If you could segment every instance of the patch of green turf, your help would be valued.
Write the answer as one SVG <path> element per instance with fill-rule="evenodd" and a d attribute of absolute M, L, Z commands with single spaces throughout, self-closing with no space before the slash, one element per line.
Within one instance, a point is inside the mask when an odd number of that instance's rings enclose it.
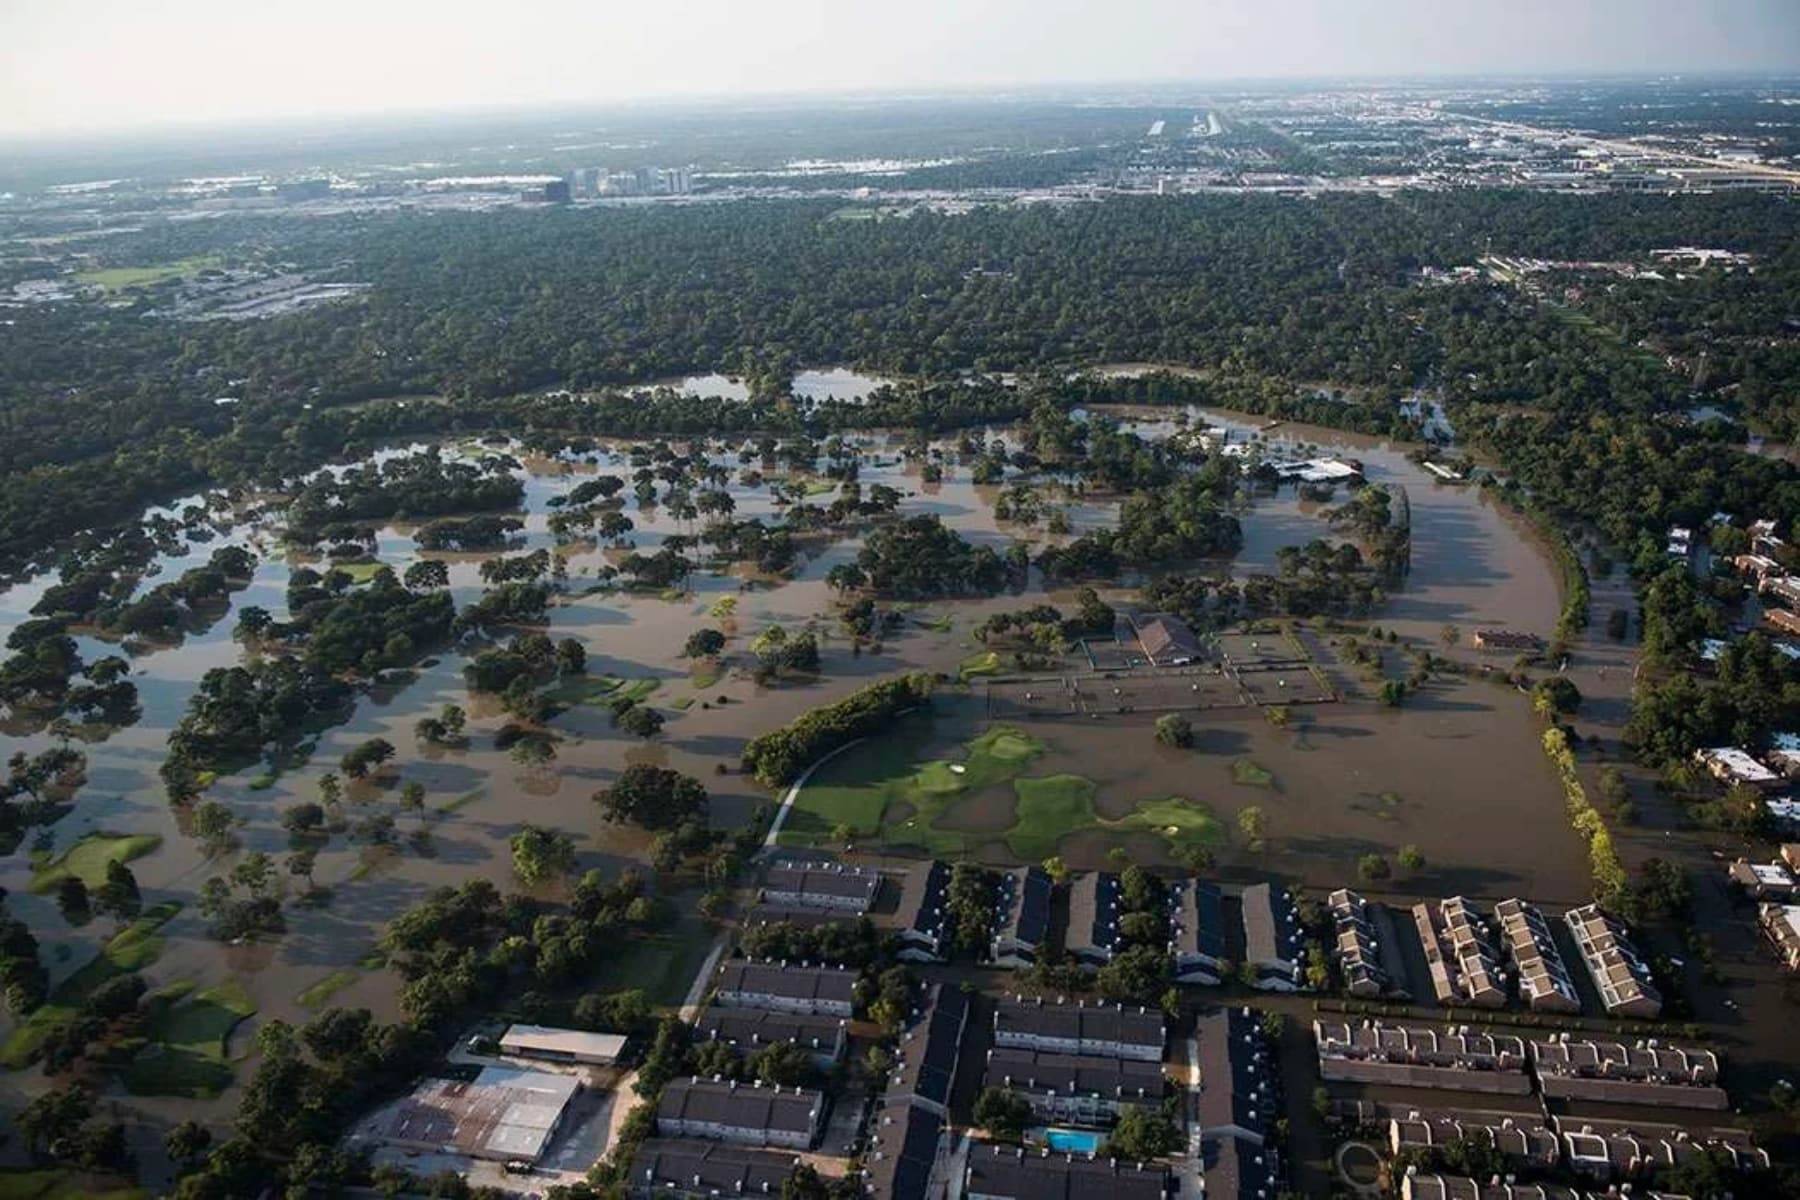
<path fill-rule="evenodd" d="M 914 623 L 921 627 L 933 632 L 945 634 L 952 632 L 954 627 L 954 619 L 950 614 L 946 614 L 930 619 L 914 618 Z"/>
<path fill-rule="evenodd" d="M 112 861 L 129 862 L 150 853 L 159 847 L 162 839 L 157 835 L 124 835 L 95 832 L 84 837 L 61 855 L 37 867 L 29 886 L 31 892 L 41 894 L 52 891 L 65 876 L 75 875 L 92 890 L 105 882 L 107 864 Z"/>
<path fill-rule="evenodd" d="M 1161 799 L 1138 801 L 1135 811 L 1120 820 L 1106 823 L 1109 827 L 1122 830 L 1145 830 L 1163 838 L 1173 850 L 1191 846 L 1211 846 L 1221 843 L 1225 837 L 1224 827 L 1207 807 L 1179 797 L 1169 797 Z"/>
<path fill-rule="evenodd" d="M 695 702 L 695 697 L 691 696 L 684 696 L 670 702 L 669 707 L 678 711 L 685 711 L 690 708 Z"/>
<path fill-rule="evenodd" d="M 378 947 L 372 947 L 357 960 L 356 966 L 366 970 L 380 969 L 386 966 L 387 960 L 384 952 Z"/>
<path fill-rule="evenodd" d="M 227 1055 L 227 1042 L 233 1029 L 257 1010 L 237 981 L 229 981 L 186 998 L 159 997 L 150 1007 L 145 1046 L 126 1068 L 123 1079 L 127 1090 L 135 1094 L 206 1098 L 216 1096 L 231 1084 L 233 1075 Z"/>
<path fill-rule="evenodd" d="M 264 773 L 251 777 L 247 782 L 247 787 L 254 791 L 263 791 L 272 788 L 277 781 L 277 777 L 270 773 Z"/>
<path fill-rule="evenodd" d="M 17 1023 L 0 1050 L 0 1066 L 20 1070 L 33 1060 L 50 1029 L 73 1018 L 92 990 L 116 976 L 144 969 L 158 957 L 164 944 L 158 930 L 181 910 L 178 903 L 168 902 L 148 908 L 139 918 L 108 941 L 97 956 L 52 991 L 45 1003 Z"/>
<path fill-rule="evenodd" d="M 150 1193 L 142 1189 L 131 1187 L 115 1177 L 61 1169 L 0 1171 L 0 1200 L 148 1200 Z"/>
<path fill-rule="evenodd" d="M 986 650 L 975 654 L 963 660 L 959 668 L 960 678 L 965 682 L 974 677 L 999 674 L 1001 667 L 1001 659 L 998 651 Z"/>
<path fill-rule="evenodd" d="M 661 681 L 653 678 L 627 679 L 611 675 L 579 675 L 562 679 L 544 693 L 546 700 L 555 708 L 565 710 L 578 705 L 601 706 L 618 697 L 626 697 L 641 702 L 660 686 Z"/>
<path fill-rule="evenodd" d="M 1253 760 L 1240 758 L 1232 762 L 1233 781 L 1240 785 L 1252 787 L 1267 788 L 1272 786 L 1274 781 L 1273 773 Z"/>
<path fill-rule="evenodd" d="M 737 596 L 723 596 L 713 602 L 707 611 L 709 616 L 715 619 L 727 619 L 735 616 L 738 600 Z"/>
<path fill-rule="evenodd" d="M 354 583 L 360 585 L 369 583 L 384 565 L 378 561 L 367 561 L 365 562 L 342 562 L 333 564 L 333 569 L 340 570 L 348 574 Z"/>
<path fill-rule="evenodd" d="M 348 968 L 343 968 L 331 973 L 303 990 L 298 997 L 300 1004 L 309 1010 L 316 1011 L 320 1009 L 339 991 L 353 983 L 359 976 L 359 971 Z"/>
<path fill-rule="evenodd" d="M 98 286 L 110 292 L 151 285 L 166 280 L 196 273 L 201 270 L 217 266 L 220 260 L 213 255 L 191 257 L 165 264 L 150 266 L 99 268 L 77 273 L 76 278 L 79 282 Z"/>
<path fill-rule="evenodd" d="M 697 690 L 705 690 L 716 685 L 721 677 L 720 672 L 714 665 L 697 665 L 690 677 L 690 685 Z"/>
<path fill-rule="evenodd" d="M 1013 785 L 1017 798 L 1014 826 L 1003 835 L 1008 848 L 1021 859 L 1033 861 L 1053 855 L 1063 837 L 1078 829 L 1089 828 L 1099 823 L 1094 805 L 1095 785 L 1091 780 L 1070 773 L 1043 777 L 1015 779 Z"/>

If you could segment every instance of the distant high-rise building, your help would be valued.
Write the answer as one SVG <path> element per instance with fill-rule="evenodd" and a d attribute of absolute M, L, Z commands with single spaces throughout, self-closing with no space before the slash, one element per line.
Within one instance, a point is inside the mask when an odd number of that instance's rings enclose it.
<path fill-rule="evenodd" d="M 571 194 L 578 198 L 590 198 L 598 195 L 602 173 L 598 167 L 577 168 L 570 176 Z"/>
<path fill-rule="evenodd" d="M 558 179 L 544 184 L 542 192 L 542 199 L 547 202 L 556 203 L 567 203 L 571 198 L 571 190 L 569 181 L 565 179 Z"/>

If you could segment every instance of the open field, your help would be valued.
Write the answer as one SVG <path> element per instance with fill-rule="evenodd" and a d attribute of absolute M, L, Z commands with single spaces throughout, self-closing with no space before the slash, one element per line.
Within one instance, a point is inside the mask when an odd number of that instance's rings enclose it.
<path fill-rule="evenodd" d="M 105 882 L 108 863 L 115 861 L 128 863 L 157 849 L 163 839 L 156 835 L 117 835 L 97 832 L 82 839 L 62 854 L 34 869 L 30 887 L 33 892 L 45 893 L 54 889 L 64 877 L 78 877 L 92 891 Z"/>
<path fill-rule="evenodd" d="M 206 1098 L 220 1094 L 232 1081 L 233 1073 L 228 1056 L 228 1041 L 233 1030 L 257 1011 L 242 987 L 233 980 L 191 995 L 181 988 L 169 989 L 152 999 L 145 1034 L 145 1043 L 124 1072 L 125 1087 L 135 1094 Z"/>
<path fill-rule="evenodd" d="M 75 277 L 79 282 L 100 287 L 111 292 L 152 285 L 163 281 L 193 274 L 219 265 L 220 261 L 215 255 L 201 255 L 158 265 L 127 267 L 99 268 L 78 273 Z"/>

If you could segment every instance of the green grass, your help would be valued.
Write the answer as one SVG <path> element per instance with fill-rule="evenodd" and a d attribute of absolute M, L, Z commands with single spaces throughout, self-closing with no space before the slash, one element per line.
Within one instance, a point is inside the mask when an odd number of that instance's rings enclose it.
<path fill-rule="evenodd" d="M 602 706 L 619 697 L 626 697 L 641 702 L 660 687 L 661 681 L 653 678 L 627 679 L 611 675 L 578 675 L 561 680 L 545 692 L 545 698 L 556 709 L 563 710 L 580 705 Z"/>
<path fill-rule="evenodd" d="M 1035 861 L 1054 854 L 1060 841 L 1071 832 L 1099 824 L 1094 802 L 1096 787 L 1091 780 L 1069 773 L 1044 777 L 1016 779 L 1013 784 L 1017 799 L 1014 826 L 1003 836 L 1008 848 L 1022 860 Z"/>
<path fill-rule="evenodd" d="M 1249 787 L 1268 788 L 1273 786 L 1274 780 L 1273 773 L 1253 760 L 1240 758 L 1232 762 L 1232 774 L 1235 783 Z"/>
<path fill-rule="evenodd" d="M 1001 667 L 1001 657 L 997 651 L 987 650 L 975 654 L 963 660 L 959 668 L 960 678 L 965 682 L 974 677 L 999 674 Z"/>
<path fill-rule="evenodd" d="M 144 969 L 160 955 L 164 944 L 158 930 L 181 910 L 178 903 L 169 902 L 148 908 L 139 918 L 108 941 L 97 956 L 54 989 L 44 1004 L 17 1023 L 0 1050 L 0 1066 L 20 1070 L 34 1059 L 49 1029 L 74 1017 L 91 991 L 116 976 Z"/>
<path fill-rule="evenodd" d="M 1178 797 L 1160 799 L 1139 801 L 1134 812 L 1117 821 L 1106 823 L 1112 828 L 1123 830 L 1142 830 L 1153 833 L 1165 840 L 1173 850 L 1193 846 L 1214 846 L 1225 840 L 1225 828 L 1206 806 Z"/>
<path fill-rule="evenodd" d="M 146 1030 L 147 1043 L 124 1071 L 124 1084 L 132 1094 L 211 1098 L 229 1086 L 234 1076 L 226 1053 L 230 1032 L 257 1011 L 244 990 L 236 981 L 230 981 L 190 996 L 161 995 L 152 1002 Z"/>
<path fill-rule="evenodd" d="M 690 915 L 666 930 L 647 934 L 635 934 L 618 947 L 618 953 L 608 956 L 590 985 L 600 990 L 636 989 L 644 991 L 652 1003 L 665 1006 L 679 1005 L 684 999 L 703 960 L 711 948 L 714 932 L 705 922 Z"/>
<path fill-rule="evenodd" d="M 360 585 L 369 583 L 384 565 L 378 561 L 368 561 L 362 562 L 334 563 L 331 569 L 341 570 L 350 576 L 354 584 Z"/>
<path fill-rule="evenodd" d="M 697 699 L 692 696 L 683 696 L 669 703 L 669 707 L 678 711 L 685 711 L 693 706 Z"/>
<path fill-rule="evenodd" d="M 930 631 L 943 634 L 952 633 L 954 626 L 954 618 L 948 614 L 929 619 L 915 618 L 914 623 L 919 626 Z"/>
<path fill-rule="evenodd" d="M 355 981 L 359 976 L 359 971 L 349 968 L 342 968 L 331 973 L 303 990 L 298 997 L 300 1004 L 308 1010 L 315 1011 L 322 1009 L 335 994 Z"/>
<path fill-rule="evenodd" d="M 715 619 L 727 619 L 735 616 L 738 600 L 737 596 L 723 596 L 713 602 L 707 611 L 708 615 Z"/>
<path fill-rule="evenodd" d="M 201 270 L 217 266 L 220 260 L 213 255 L 191 257 L 170 263 L 152 266 L 101 268 L 78 273 L 75 278 L 81 283 L 95 285 L 111 292 L 155 284 L 166 280 L 196 273 Z"/>
<path fill-rule="evenodd" d="M 0 1171 L 0 1200 L 148 1200 L 150 1193 L 142 1189 L 131 1187 L 115 1177 L 58 1169 Z"/>
<path fill-rule="evenodd" d="M 160 846 L 161 838 L 157 835 L 121 835 L 96 832 L 84 837 L 59 856 L 36 866 L 29 888 L 32 893 L 42 894 L 53 890 L 65 876 L 75 875 L 92 890 L 105 882 L 107 865 L 111 861 L 129 862 L 152 852 Z"/>

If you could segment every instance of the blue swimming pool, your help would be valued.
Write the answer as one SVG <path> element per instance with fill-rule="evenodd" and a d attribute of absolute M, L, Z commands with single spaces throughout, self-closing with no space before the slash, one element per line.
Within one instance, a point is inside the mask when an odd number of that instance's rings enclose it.
<path fill-rule="evenodd" d="M 1103 1136 L 1096 1132 L 1054 1128 L 1044 1130 L 1044 1138 L 1051 1148 L 1058 1151 L 1086 1154 L 1096 1154 L 1103 1140 Z"/>

